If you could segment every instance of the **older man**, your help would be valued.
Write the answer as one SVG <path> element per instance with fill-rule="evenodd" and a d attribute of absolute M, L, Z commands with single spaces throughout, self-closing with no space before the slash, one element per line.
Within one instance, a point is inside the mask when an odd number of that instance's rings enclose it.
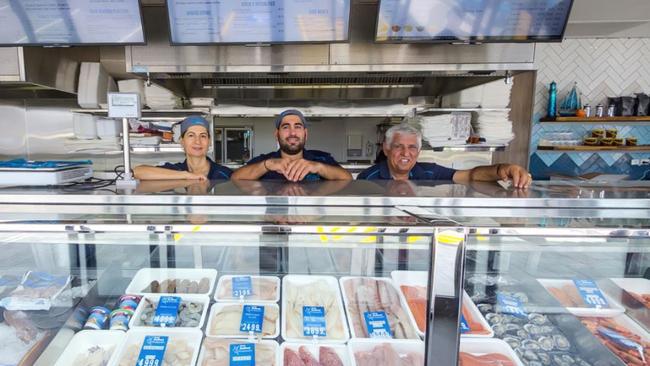
<path fill-rule="evenodd" d="M 280 150 L 253 158 L 244 166 L 235 171 L 232 176 L 232 180 L 245 180 L 268 179 L 285 180 L 294 182 L 318 180 L 322 179 L 329 180 L 351 180 L 352 176 L 336 162 L 330 154 L 322 151 L 304 149 L 308 133 L 305 123 L 305 116 L 298 110 L 284 110 L 275 121 L 275 136 L 280 146 Z"/>
<path fill-rule="evenodd" d="M 448 168 L 432 163 L 418 163 L 417 161 L 421 147 L 421 132 L 408 124 L 402 124 L 388 128 L 382 150 L 388 159 L 365 170 L 358 175 L 357 179 L 374 180 L 378 179 L 413 180 L 448 180 L 458 183 L 467 183 L 471 181 L 485 181 L 512 180 L 514 188 L 525 188 L 529 186 L 532 180 L 530 174 L 523 168 L 517 165 L 509 164 L 499 164 L 487 166 L 481 166 L 466 170 L 457 170 Z"/>

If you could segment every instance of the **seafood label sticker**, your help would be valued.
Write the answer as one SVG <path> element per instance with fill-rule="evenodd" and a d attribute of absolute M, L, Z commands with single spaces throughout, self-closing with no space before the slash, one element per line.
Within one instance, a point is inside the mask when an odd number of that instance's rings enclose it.
<path fill-rule="evenodd" d="M 607 301 L 599 288 L 593 280 L 575 279 L 573 281 L 581 296 L 583 300 L 589 307 L 596 308 L 608 308 L 609 306 Z"/>
<path fill-rule="evenodd" d="M 519 299 L 509 295 L 499 293 L 497 296 L 497 303 L 500 308 L 500 312 L 513 315 L 518 317 L 522 317 L 522 318 L 527 316 Z"/>
<path fill-rule="evenodd" d="M 470 327 L 469 327 L 467 322 L 463 314 L 461 314 L 460 327 L 461 333 L 466 333 L 470 331 Z"/>
<path fill-rule="evenodd" d="M 264 306 L 252 305 L 244 305 L 243 307 L 242 316 L 240 324 L 240 332 L 247 332 L 260 333 L 262 332 L 262 328 L 264 316 Z"/>
<path fill-rule="evenodd" d="M 392 338 L 392 336 L 386 314 L 386 313 L 382 311 L 380 312 L 364 312 L 364 317 L 368 334 L 370 338 Z"/>
<path fill-rule="evenodd" d="M 145 336 L 144 341 L 139 354 L 138 359 L 136 366 L 158 366 L 162 364 L 164 355 L 168 341 L 168 336 Z"/>
<path fill-rule="evenodd" d="M 152 321 L 154 326 L 169 327 L 174 327 L 176 323 L 176 320 L 181 302 L 181 298 L 174 296 L 161 296 L 160 298 Z"/>
<path fill-rule="evenodd" d="M 326 324 L 325 311 L 324 307 L 320 306 L 303 306 L 303 332 L 304 336 L 315 336 L 326 337 Z"/>
<path fill-rule="evenodd" d="M 252 281 L 250 276 L 239 276 L 232 278 L 232 296 L 236 298 L 249 296 L 252 295 Z"/>
<path fill-rule="evenodd" d="M 229 347 L 230 351 L 229 353 L 230 357 L 229 366 L 255 366 L 255 344 L 231 344 Z"/>

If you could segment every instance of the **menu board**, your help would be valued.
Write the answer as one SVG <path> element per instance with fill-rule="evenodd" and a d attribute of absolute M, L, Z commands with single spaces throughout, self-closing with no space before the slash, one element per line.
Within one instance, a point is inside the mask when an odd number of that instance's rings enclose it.
<path fill-rule="evenodd" d="M 484 41 L 488 42 L 537 41 L 561 41 L 574 0 L 381 0 L 379 10 L 375 40 L 392 42 L 443 41 Z"/>
<path fill-rule="evenodd" d="M 348 30 L 350 6 L 350 0 L 222 0 L 167 0 L 172 44 L 241 43 L 278 43 L 301 42 L 325 42 L 346 41 L 348 37 Z"/>
<path fill-rule="evenodd" d="M 141 12 L 138 0 L 0 0 L 0 45 L 63 45 L 86 44 L 144 44 L 144 33 Z"/>

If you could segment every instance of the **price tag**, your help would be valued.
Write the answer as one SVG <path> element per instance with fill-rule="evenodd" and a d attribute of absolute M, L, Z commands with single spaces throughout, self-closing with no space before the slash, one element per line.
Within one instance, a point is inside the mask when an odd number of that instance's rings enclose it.
<path fill-rule="evenodd" d="M 515 316 L 523 318 L 527 317 L 527 315 L 523 308 L 521 302 L 516 298 L 512 296 L 500 293 L 497 293 L 497 304 L 501 313 L 511 314 Z"/>
<path fill-rule="evenodd" d="M 326 324 L 325 311 L 324 307 L 320 306 L 303 306 L 303 332 L 304 336 L 313 336 L 326 337 Z"/>
<path fill-rule="evenodd" d="M 264 316 L 264 306 L 252 305 L 244 305 L 243 307 L 242 316 L 240 324 L 240 332 L 249 332 L 260 333 L 262 332 L 262 328 Z"/>
<path fill-rule="evenodd" d="M 136 366 L 157 366 L 162 364 L 168 341 L 168 336 L 145 336 L 144 341 L 139 354 Z"/>
<path fill-rule="evenodd" d="M 463 314 L 461 314 L 460 328 L 461 332 L 462 333 L 466 333 L 470 331 L 471 330 Z"/>
<path fill-rule="evenodd" d="M 378 312 L 364 312 L 364 317 L 368 334 L 370 338 L 392 338 L 392 334 L 390 328 L 387 318 L 386 313 L 382 311 Z"/>
<path fill-rule="evenodd" d="M 255 344 L 245 343 L 247 344 L 231 344 L 229 348 L 230 352 L 229 353 L 230 359 L 229 366 L 255 366 Z"/>
<path fill-rule="evenodd" d="M 597 329 L 598 333 L 602 335 L 613 342 L 617 346 L 624 349 L 628 349 L 633 350 L 638 352 L 640 356 L 644 363 L 646 362 L 644 354 L 644 349 L 642 345 L 638 343 L 633 341 L 617 332 L 613 330 L 600 326 Z"/>
<path fill-rule="evenodd" d="M 174 296 L 161 296 L 160 298 L 152 321 L 154 326 L 169 327 L 174 327 L 176 323 L 176 319 L 178 315 L 178 310 L 180 306 L 181 302 L 181 298 Z"/>
<path fill-rule="evenodd" d="M 252 281 L 250 276 L 240 276 L 236 277 L 232 277 L 232 296 L 236 298 L 249 296 L 252 295 Z"/>
<path fill-rule="evenodd" d="M 593 308 L 608 308 L 609 306 L 607 301 L 599 288 L 596 283 L 592 280 L 578 279 L 574 279 L 573 281 L 581 296 L 585 304 Z"/>

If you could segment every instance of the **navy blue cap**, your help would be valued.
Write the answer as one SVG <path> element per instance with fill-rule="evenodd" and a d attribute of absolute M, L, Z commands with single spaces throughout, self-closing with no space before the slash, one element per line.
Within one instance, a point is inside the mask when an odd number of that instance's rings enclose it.
<path fill-rule="evenodd" d="M 289 109 L 280 113 L 280 115 L 276 118 L 275 122 L 275 126 L 277 130 L 278 129 L 284 117 L 292 115 L 298 116 L 304 126 L 306 124 L 306 120 L 303 114 L 299 110 L 293 109 Z"/>
<path fill-rule="evenodd" d="M 193 115 L 186 118 L 181 122 L 181 136 L 183 136 L 187 130 L 188 129 L 192 126 L 202 126 L 209 132 L 210 130 L 209 123 L 206 119 L 202 117 L 197 115 Z"/>

